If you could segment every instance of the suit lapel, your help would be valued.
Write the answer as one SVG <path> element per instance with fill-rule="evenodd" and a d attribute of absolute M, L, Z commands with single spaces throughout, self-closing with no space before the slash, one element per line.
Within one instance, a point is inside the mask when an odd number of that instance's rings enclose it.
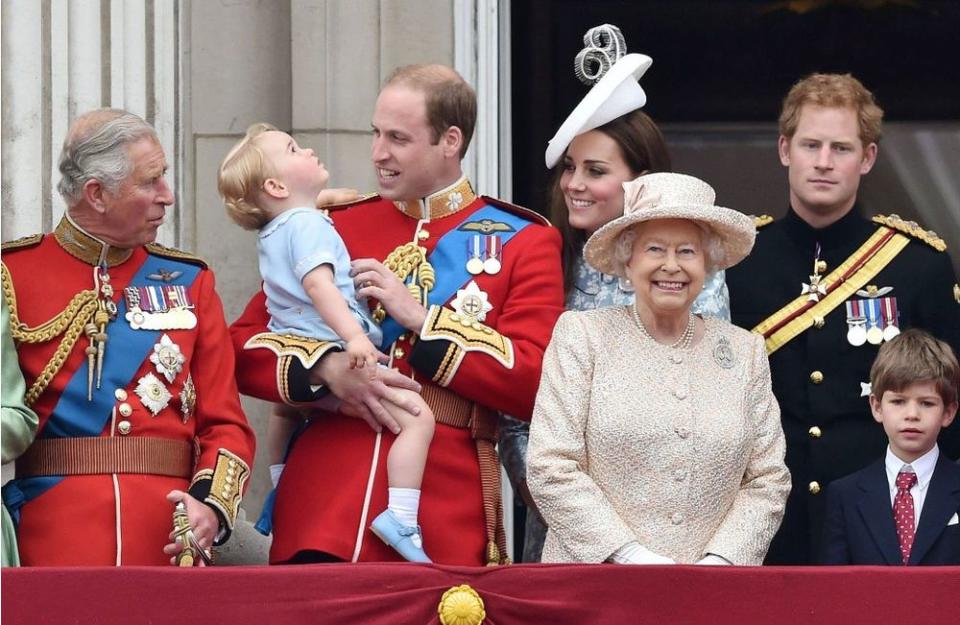
<path fill-rule="evenodd" d="M 911 564 L 918 564 L 926 555 L 937 539 L 945 529 L 947 521 L 960 507 L 960 467 L 954 464 L 941 452 L 936 465 L 924 502 L 909 562 Z"/>
<path fill-rule="evenodd" d="M 903 565 L 893 515 L 884 461 L 882 460 L 866 468 L 857 485 L 862 491 L 862 496 L 857 505 L 864 523 L 882 555 L 890 565 Z"/>

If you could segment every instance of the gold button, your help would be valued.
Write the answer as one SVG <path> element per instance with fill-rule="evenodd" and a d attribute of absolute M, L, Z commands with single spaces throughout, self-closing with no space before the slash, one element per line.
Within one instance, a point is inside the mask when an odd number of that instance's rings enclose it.
<path fill-rule="evenodd" d="M 408 338 L 408 336 L 405 332 L 397 337 L 397 341 L 406 341 Z"/>
<path fill-rule="evenodd" d="M 132 424 L 128 421 L 124 420 L 119 422 L 117 426 L 118 430 L 121 435 L 125 435 L 129 434 L 132 429 Z"/>
<path fill-rule="evenodd" d="M 124 417 L 129 417 L 133 411 L 131 406 L 127 403 L 121 403 L 118 408 L 120 414 Z"/>
<path fill-rule="evenodd" d="M 822 260 L 818 260 L 816 264 L 816 269 L 817 273 L 824 273 L 827 269 L 827 265 L 826 261 Z"/>
<path fill-rule="evenodd" d="M 418 231 L 417 235 L 418 239 L 423 240 L 427 240 L 430 236 L 430 232 L 424 229 L 422 229 Z"/>
<path fill-rule="evenodd" d="M 817 329 L 820 329 L 824 327 L 825 323 L 825 319 L 821 316 L 815 316 L 813 320 L 814 327 Z"/>
<path fill-rule="evenodd" d="M 821 492 L 821 488 L 820 484 L 816 481 L 811 481 L 808 486 L 808 490 L 810 494 L 815 495 L 819 494 Z"/>
<path fill-rule="evenodd" d="M 821 437 L 822 433 L 821 429 L 817 426 L 813 426 L 809 428 L 808 433 L 811 438 L 815 438 L 817 439 Z"/>
<path fill-rule="evenodd" d="M 128 396 L 127 392 L 123 389 L 115 389 L 115 398 L 119 401 L 125 401 Z"/>
<path fill-rule="evenodd" d="M 823 382 L 824 376 L 822 372 L 818 370 L 811 372 L 809 377 L 811 382 L 815 384 L 819 384 Z"/>
<path fill-rule="evenodd" d="M 402 359 L 405 355 L 405 351 L 401 348 L 400 349 L 399 347 L 394 350 L 393 354 L 394 358 L 398 359 Z"/>

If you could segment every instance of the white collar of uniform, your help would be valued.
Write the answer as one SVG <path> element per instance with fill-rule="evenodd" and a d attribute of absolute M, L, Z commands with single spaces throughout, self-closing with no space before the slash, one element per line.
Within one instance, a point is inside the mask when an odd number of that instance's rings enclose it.
<path fill-rule="evenodd" d="M 932 449 L 919 458 L 912 462 L 908 463 L 897 457 L 888 445 L 885 460 L 885 464 L 888 481 L 891 489 L 895 489 L 896 480 L 897 476 L 905 464 L 909 465 L 917 475 L 917 488 L 925 488 L 932 477 L 939 455 L 939 449 L 936 443 Z"/>

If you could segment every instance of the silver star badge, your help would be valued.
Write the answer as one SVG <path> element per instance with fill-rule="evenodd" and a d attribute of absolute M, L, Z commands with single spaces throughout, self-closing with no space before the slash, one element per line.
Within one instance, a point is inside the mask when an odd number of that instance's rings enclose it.
<path fill-rule="evenodd" d="M 160 342 L 154 345 L 153 352 L 149 358 L 159 372 L 171 383 L 182 369 L 185 359 L 178 345 L 172 341 L 168 335 L 164 334 L 161 338 Z"/>
<path fill-rule="evenodd" d="M 156 417 L 169 403 L 172 396 L 160 380 L 150 372 L 139 379 L 136 387 L 134 391 L 141 399 L 141 403 Z"/>
<path fill-rule="evenodd" d="M 485 292 L 481 291 L 475 281 L 471 280 L 465 289 L 458 289 L 456 297 L 451 304 L 457 315 L 465 326 L 470 326 L 474 323 L 484 321 L 487 313 L 494 307 L 488 302 L 488 296 Z"/>
<path fill-rule="evenodd" d="M 860 382 L 861 390 L 860 397 L 869 397 L 872 392 L 872 383 L 868 382 Z"/>

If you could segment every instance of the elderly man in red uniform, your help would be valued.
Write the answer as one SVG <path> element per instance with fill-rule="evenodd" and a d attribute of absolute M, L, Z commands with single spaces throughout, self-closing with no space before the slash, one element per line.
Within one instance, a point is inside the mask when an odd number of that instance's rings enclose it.
<path fill-rule="evenodd" d="M 379 382 L 369 382 L 365 373 L 349 369 L 345 358 L 332 345 L 268 332 L 263 293 L 256 294 L 232 329 L 241 391 L 270 400 L 305 406 L 330 391 L 345 402 L 339 414 L 315 411 L 302 434 L 293 442 L 276 492 L 271 557 L 272 563 L 326 561 L 386 561 L 400 558 L 372 534 L 368 526 L 387 501 L 386 457 L 397 427 L 382 408 L 380 400 L 400 401 L 391 385 L 419 389 L 436 416 L 437 426 L 425 469 L 419 515 L 426 550 L 437 563 L 467 565 L 494 564 L 506 561 L 500 502 L 499 468 L 495 451 L 497 410 L 529 420 L 539 379 L 543 353 L 562 308 L 559 236 L 539 214 L 476 194 L 460 167 L 476 122 L 476 94 L 449 66 L 430 65 L 401 67 L 388 78 L 374 107 L 372 156 L 381 195 L 365 198 L 331 214 L 352 258 L 358 296 L 370 297 L 385 337 L 381 347 L 398 371 L 382 370 Z"/>
<path fill-rule="evenodd" d="M 178 547 L 169 543 L 174 505 L 182 502 L 198 550 L 225 539 L 234 524 L 254 453 L 254 438 L 241 409 L 234 379 L 234 354 L 226 348 L 227 330 L 212 273 L 200 258 L 152 243 L 174 197 L 164 178 L 167 164 L 155 130 L 136 115 L 111 108 L 84 114 L 73 123 L 61 152 L 59 189 L 68 205 L 67 212 L 52 234 L 30 236 L 4 245 L 2 281 L 21 369 L 29 386 L 25 399 L 40 416 L 36 442 L 17 460 L 16 478 L 3 488 L 4 501 L 18 519 L 18 541 L 23 565 L 166 565 Z"/>

